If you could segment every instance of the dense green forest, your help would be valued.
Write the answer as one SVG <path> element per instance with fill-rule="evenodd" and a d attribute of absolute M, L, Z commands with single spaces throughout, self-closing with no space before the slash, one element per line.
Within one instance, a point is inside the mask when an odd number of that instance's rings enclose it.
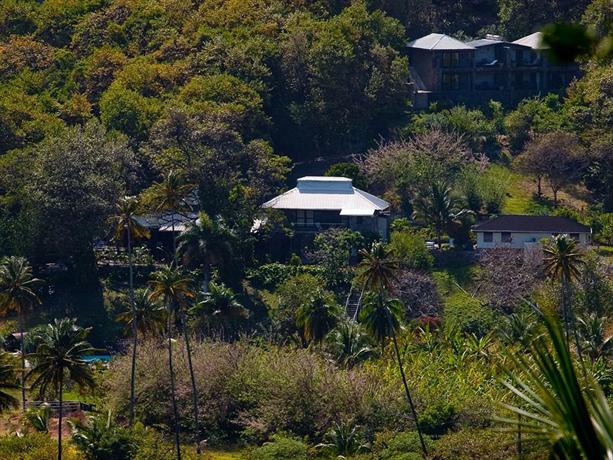
<path fill-rule="evenodd" d="M 64 427 L 64 459 L 133 460 L 188 458 L 263 460 L 349 458 L 369 460 L 548 458 L 608 458 L 613 450 L 613 339 L 611 335 L 613 236 L 613 5 L 610 0 L 353 0 L 0 0 L 0 342 L 0 459 L 46 460 L 57 456 L 60 443 L 48 435 Z M 511 40 L 545 29 L 552 59 L 575 58 L 582 73 L 560 94 L 541 94 L 510 106 L 497 101 L 469 106 L 440 102 L 418 111 L 412 104 L 407 42 L 435 31 L 464 40 L 499 34 Z M 293 186 L 297 176 L 322 175 L 352 177 L 353 184 L 390 202 L 390 238 L 336 228 L 320 232 L 304 247 L 298 247 L 292 226 L 283 214 L 261 208 L 262 203 Z M 586 249 L 564 235 L 553 237 L 531 256 L 508 250 L 474 251 L 473 224 L 501 214 L 563 215 L 591 227 L 593 245 Z M 152 236 L 138 216 L 173 211 L 199 215 L 177 235 Z M 80 399 L 89 409 L 64 424 L 49 407 L 25 408 L 25 399 Z M 363 307 L 348 319 L 349 300 L 357 294 Z M 92 365 L 82 358 L 91 353 L 113 359 Z"/>

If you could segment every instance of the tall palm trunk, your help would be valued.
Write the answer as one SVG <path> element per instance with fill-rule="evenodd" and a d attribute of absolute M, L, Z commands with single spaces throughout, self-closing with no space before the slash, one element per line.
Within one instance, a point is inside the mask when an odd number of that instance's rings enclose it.
<path fill-rule="evenodd" d="M 563 309 L 565 309 L 565 315 L 569 324 L 566 325 L 566 336 L 567 346 L 570 350 L 569 326 L 572 331 L 579 360 L 581 365 L 584 378 L 588 375 L 587 374 L 583 357 L 583 352 L 579 338 L 574 314 L 571 303 L 572 301 L 572 290 L 570 281 L 566 275 L 562 275 L 562 297 Z"/>
<path fill-rule="evenodd" d="M 171 229 L 172 233 L 173 249 L 173 258 L 174 264 L 176 267 L 177 263 L 177 245 L 176 241 L 175 224 L 175 218 L 174 211 L 171 216 Z"/>
<path fill-rule="evenodd" d="M 439 251 L 442 247 L 442 231 L 438 226 L 436 229 L 438 247 Z"/>
<path fill-rule="evenodd" d="M 171 385 L 171 396 L 174 421 L 174 429 L 177 460 L 181 460 L 181 454 L 179 432 L 179 421 L 176 397 L 175 380 L 175 376 L 172 357 L 172 316 L 169 311 L 168 326 L 168 345 L 169 369 Z"/>
<path fill-rule="evenodd" d="M 137 334 L 136 311 L 134 296 L 133 267 L 131 232 L 131 226 L 128 222 L 127 237 L 128 260 L 129 268 L 129 300 L 131 305 L 132 315 L 132 326 L 133 344 L 132 351 L 131 374 L 130 403 L 130 426 L 133 425 L 135 417 L 135 392 L 136 374 L 137 340 Z"/>
<path fill-rule="evenodd" d="M 59 393 L 59 407 L 58 430 L 58 460 L 62 460 L 62 433 L 63 411 L 63 368 L 60 368 Z"/>
<path fill-rule="evenodd" d="M 184 337 L 187 353 L 188 366 L 189 370 L 192 389 L 193 410 L 195 423 L 196 435 L 196 451 L 199 455 L 201 453 L 200 444 L 200 429 L 199 422 L 198 399 L 195 376 L 194 373 L 192 359 L 191 348 L 189 340 L 189 335 L 187 325 L 187 319 L 185 314 L 182 314 L 183 329 Z"/>
<path fill-rule="evenodd" d="M 21 365 L 21 375 L 20 379 L 22 399 L 22 409 L 25 413 L 26 407 L 26 394 L 25 379 L 26 367 L 25 363 L 24 338 L 24 329 L 25 331 L 23 313 L 21 309 L 19 309 L 18 315 L 20 334 L 20 343 Z"/>
<path fill-rule="evenodd" d="M 209 262 L 205 262 L 203 266 L 203 284 L 202 289 L 205 294 L 209 291 L 210 277 L 210 270 L 211 270 Z"/>
<path fill-rule="evenodd" d="M 404 371 L 403 365 L 397 342 L 395 331 L 392 335 L 393 343 L 402 379 L 405 392 L 412 414 L 414 418 L 424 458 L 427 458 L 428 454 L 427 450 L 421 430 L 418 419 L 416 411 L 410 392 Z M 391 319 L 390 322 L 391 325 Z"/>

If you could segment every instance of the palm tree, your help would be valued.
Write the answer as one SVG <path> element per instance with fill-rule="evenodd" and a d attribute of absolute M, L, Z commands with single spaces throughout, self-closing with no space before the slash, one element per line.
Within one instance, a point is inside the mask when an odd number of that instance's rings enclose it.
<path fill-rule="evenodd" d="M 346 366 L 350 367 L 369 358 L 376 353 L 372 346 L 372 342 L 369 335 L 363 332 L 360 324 L 352 320 L 348 320 L 340 323 L 329 337 L 331 352 L 336 356 L 336 360 Z"/>
<path fill-rule="evenodd" d="M 178 254 L 182 259 L 185 266 L 192 268 L 199 266 L 203 268 L 203 291 L 207 292 L 210 279 L 210 274 L 211 266 L 221 266 L 227 264 L 232 257 L 235 239 L 235 235 L 224 223 L 222 219 L 212 219 L 205 213 L 201 212 L 197 221 L 189 226 L 177 239 L 178 247 Z"/>
<path fill-rule="evenodd" d="M 360 320 L 376 341 L 380 342 L 383 350 L 386 339 L 391 338 L 394 348 L 405 392 L 412 414 L 414 418 L 419 437 L 424 458 L 428 455 L 422 432 L 419 423 L 415 407 L 410 392 L 405 374 L 402 360 L 397 341 L 397 333 L 400 329 L 400 319 L 403 315 L 405 310 L 403 305 L 399 300 L 386 298 L 382 290 L 378 293 L 374 292 L 369 293 L 366 297 Z"/>
<path fill-rule="evenodd" d="M 147 289 L 136 289 L 134 296 L 134 305 L 125 311 L 118 314 L 117 319 L 126 324 L 126 329 L 144 337 L 151 335 L 154 336 L 163 331 L 166 320 L 166 311 L 164 307 L 151 298 L 151 292 Z"/>
<path fill-rule="evenodd" d="M 508 380 L 505 384 L 520 400 L 522 405 L 503 404 L 504 407 L 520 417 L 520 425 L 523 431 L 549 443 L 551 447 L 551 457 L 562 459 L 601 459 L 613 457 L 613 413 L 599 385 L 595 382 L 587 382 L 587 389 L 581 386 L 559 321 L 553 317 L 542 317 L 548 334 L 537 337 L 531 344 L 529 358 L 523 354 L 509 355 L 514 370 L 506 369 Z M 517 417 L 501 417 L 500 420 L 510 424 L 514 430 L 518 423 Z"/>
<path fill-rule="evenodd" d="M 136 218 L 139 207 L 139 202 L 137 197 L 122 197 L 116 205 L 116 214 L 111 218 L 113 226 L 114 236 L 114 241 L 121 242 L 126 238 L 127 243 L 129 274 L 129 299 L 133 316 L 136 317 L 135 306 L 134 290 L 133 267 L 133 246 L 132 241 L 141 238 L 149 238 L 150 234 L 148 230 L 139 223 Z M 137 337 L 136 322 L 132 322 L 132 328 L 133 340 L 131 370 L 130 409 L 130 425 L 134 423 L 135 403 L 136 357 Z"/>
<path fill-rule="evenodd" d="M 362 258 L 357 267 L 356 281 L 362 288 L 354 319 L 358 317 L 359 310 L 365 291 L 378 292 L 390 289 L 396 280 L 396 273 L 399 268 L 399 262 L 391 257 L 393 252 L 381 242 L 373 242 L 370 250 L 362 249 L 358 252 Z"/>
<path fill-rule="evenodd" d="M 151 291 L 150 299 L 162 301 L 166 309 L 169 368 L 171 383 L 171 397 L 173 413 L 175 424 L 175 441 L 178 460 L 181 456 L 179 434 L 179 423 L 175 385 L 175 375 L 172 357 L 173 324 L 177 319 L 181 319 L 183 323 L 183 329 L 187 352 L 192 389 L 194 418 L 197 429 L 199 424 L 197 392 L 191 357 L 191 348 L 189 342 L 189 337 L 182 313 L 187 303 L 194 295 L 191 285 L 193 281 L 190 277 L 184 275 L 182 271 L 171 266 L 167 266 L 153 273 L 150 283 Z"/>
<path fill-rule="evenodd" d="M 562 312 L 564 322 L 567 344 L 569 339 L 569 323 L 573 330 L 578 353 L 581 355 L 581 349 L 578 337 L 572 309 L 570 304 L 572 297 L 572 283 L 579 275 L 579 268 L 584 262 L 584 253 L 579 249 L 575 240 L 566 235 L 559 235 L 554 237 L 544 248 L 544 268 L 547 275 L 550 279 L 559 281 L 561 286 Z"/>
<path fill-rule="evenodd" d="M 456 221 L 464 215 L 472 213 L 472 211 L 465 209 L 460 209 L 457 202 L 451 194 L 451 188 L 443 182 L 435 182 L 425 195 L 419 196 L 414 203 L 414 218 L 430 226 L 434 227 L 437 237 L 438 246 L 441 250 L 441 237 L 442 233 L 452 222 Z"/>
<path fill-rule="evenodd" d="M 170 213 L 171 229 L 173 236 L 173 257 L 176 264 L 177 250 L 177 238 L 175 230 L 176 220 L 176 214 L 186 211 L 189 207 L 186 200 L 195 187 L 191 184 L 185 183 L 180 175 L 172 169 L 164 178 L 163 181 L 154 183 L 145 193 L 145 200 L 154 212 Z"/>
<path fill-rule="evenodd" d="M 21 257 L 11 256 L 1 261 L 0 266 L 0 314 L 5 315 L 9 312 L 17 312 L 18 318 L 20 335 L 21 375 L 22 409 L 24 412 L 26 407 L 25 364 L 24 339 L 24 315 L 27 310 L 41 303 L 35 291 L 36 285 L 40 283 L 39 279 L 33 277 L 31 267 L 27 260 Z"/>
<path fill-rule="evenodd" d="M 19 401 L 8 392 L 18 388 L 14 364 L 12 361 L 12 356 L 7 352 L 0 352 L 0 411 L 19 406 Z M 23 382 L 21 386 L 23 388 Z"/>
<path fill-rule="evenodd" d="M 321 343 L 338 322 L 338 307 L 328 300 L 322 295 L 316 295 L 305 305 L 300 308 L 297 313 L 297 325 L 303 329 L 304 336 L 309 342 L 316 343 Z"/>
<path fill-rule="evenodd" d="M 590 314 L 585 317 L 577 319 L 579 328 L 578 333 L 583 345 L 582 349 L 586 350 L 589 357 L 592 363 L 601 357 L 607 358 L 613 351 L 613 336 L 607 335 L 608 317 L 600 317 L 595 314 Z"/>
<path fill-rule="evenodd" d="M 38 388 L 42 398 L 50 389 L 58 394 L 59 400 L 58 445 L 58 460 L 62 459 L 62 439 L 63 397 L 64 385 L 66 378 L 82 387 L 95 387 L 95 382 L 89 365 L 82 357 L 97 351 L 85 340 L 90 330 L 82 328 L 76 325 L 75 320 L 64 318 L 47 325 L 40 333 L 40 342 L 36 350 L 31 356 L 35 364 L 28 374 L 28 379 L 33 379 L 32 388 Z"/>
<path fill-rule="evenodd" d="M 238 321 L 248 317 L 249 312 L 238 300 L 233 290 L 220 283 L 211 283 L 209 292 L 203 293 L 203 298 L 188 311 L 196 319 L 196 323 L 201 330 L 205 326 L 209 329 L 211 325 L 220 327 L 223 332 L 233 331 Z"/>

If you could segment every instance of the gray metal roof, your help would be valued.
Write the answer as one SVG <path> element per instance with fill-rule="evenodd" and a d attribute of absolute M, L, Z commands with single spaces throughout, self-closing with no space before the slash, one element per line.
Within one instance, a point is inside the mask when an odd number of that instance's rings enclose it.
<path fill-rule="evenodd" d="M 263 204 L 262 208 L 269 208 L 293 210 L 331 210 L 338 211 L 344 215 L 372 215 L 378 211 L 384 211 L 389 207 L 389 203 L 375 196 L 354 187 L 351 179 L 342 177 L 307 176 L 299 179 L 296 187 L 278 196 Z"/>
<path fill-rule="evenodd" d="M 521 38 L 512 42 L 513 43 L 519 45 L 530 47 L 530 48 L 539 50 L 546 49 L 550 48 L 543 43 L 543 32 L 536 32 L 529 35 Z"/>
<path fill-rule="evenodd" d="M 502 40 L 497 40 L 485 38 L 481 39 L 473 40 L 465 43 L 470 46 L 475 48 L 492 45 L 501 44 L 508 44 L 509 42 Z"/>
<path fill-rule="evenodd" d="M 474 49 L 473 47 L 445 34 L 433 33 L 412 41 L 407 44 L 408 48 L 413 48 L 431 50 L 469 50 Z"/>

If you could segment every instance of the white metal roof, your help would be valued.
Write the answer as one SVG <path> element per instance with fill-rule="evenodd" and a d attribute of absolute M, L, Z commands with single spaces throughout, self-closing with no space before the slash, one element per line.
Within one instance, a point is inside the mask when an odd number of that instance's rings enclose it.
<path fill-rule="evenodd" d="M 445 34 L 433 33 L 412 41 L 407 44 L 408 47 L 413 48 L 432 50 L 470 50 L 475 48 Z"/>
<path fill-rule="evenodd" d="M 543 42 L 543 32 L 537 32 L 521 38 L 512 42 L 512 43 L 529 47 L 533 49 L 547 49 L 548 47 Z"/>
<path fill-rule="evenodd" d="M 339 211 L 340 215 L 371 216 L 376 212 L 385 210 L 389 207 L 389 203 L 375 196 L 354 187 L 351 179 L 342 177 L 307 176 L 298 179 L 296 187 L 278 196 L 263 204 L 262 208 L 268 208 L 294 210 L 328 210 Z"/>
<path fill-rule="evenodd" d="M 176 213 L 168 212 L 166 213 L 161 213 L 138 216 L 135 216 L 135 220 L 141 225 L 149 229 L 156 229 L 160 231 L 172 231 L 173 222 L 174 222 L 175 232 L 185 231 L 187 223 L 192 223 L 196 221 L 198 217 L 198 214 L 193 212 L 181 213 Z"/>

